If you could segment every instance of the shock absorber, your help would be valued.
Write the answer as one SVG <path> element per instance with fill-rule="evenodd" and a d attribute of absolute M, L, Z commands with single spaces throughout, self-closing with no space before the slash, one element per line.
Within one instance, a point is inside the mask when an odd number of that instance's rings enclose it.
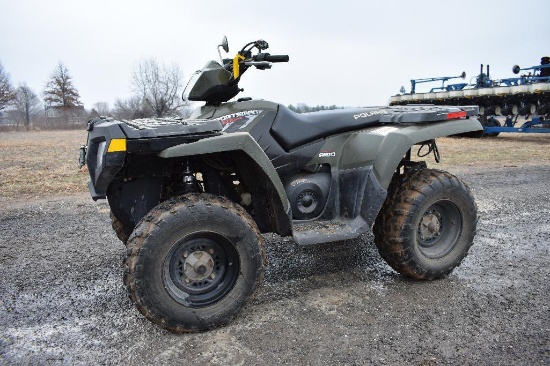
<path fill-rule="evenodd" d="M 189 159 L 186 159 L 185 164 L 185 168 L 183 176 L 184 191 L 185 193 L 198 192 L 197 186 L 197 182 L 190 165 Z"/>

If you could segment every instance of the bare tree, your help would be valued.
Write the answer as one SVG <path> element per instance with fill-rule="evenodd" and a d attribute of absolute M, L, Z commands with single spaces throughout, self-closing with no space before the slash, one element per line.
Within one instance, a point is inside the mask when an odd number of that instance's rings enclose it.
<path fill-rule="evenodd" d="M 44 92 L 44 100 L 47 105 L 57 107 L 70 108 L 82 105 L 80 101 L 80 96 L 77 90 L 74 86 L 67 67 L 60 61 L 50 76 L 50 79 L 47 83 Z"/>
<path fill-rule="evenodd" d="M 129 120 L 141 118 L 145 118 L 154 116 L 152 110 L 144 105 L 142 98 L 139 96 L 135 96 L 128 99 L 117 99 L 115 102 L 114 107 L 112 112 L 117 119 L 125 120 Z"/>
<path fill-rule="evenodd" d="M 10 74 L 6 73 L 1 63 L 0 64 L 0 112 L 4 109 L 10 104 L 12 103 L 15 98 L 15 92 L 10 80 Z"/>
<path fill-rule="evenodd" d="M 40 103 L 39 99 L 32 89 L 25 83 L 20 84 L 16 92 L 15 105 L 16 110 L 18 115 L 18 124 L 21 119 L 26 130 L 29 130 L 31 126 L 31 118 L 38 112 Z"/>
<path fill-rule="evenodd" d="M 295 106 L 291 104 L 287 107 L 295 112 L 300 113 L 306 113 L 319 111 L 330 110 L 341 109 L 345 107 L 341 107 L 334 105 L 326 105 L 308 106 L 307 104 L 303 103 L 299 103 Z"/>
<path fill-rule="evenodd" d="M 132 75 L 132 84 L 136 93 L 140 96 L 144 104 L 151 109 L 156 117 L 161 117 L 173 114 L 177 114 L 187 105 L 180 99 L 182 84 L 182 78 L 180 70 L 176 64 L 172 64 L 171 66 L 161 65 L 154 59 L 148 59 L 142 61 L 136 65 Z"/>
<path fill-rule="evenodd" d="M 92 109 L 89 113 L 88 118 L 92 118 L 102 116 L 109 116 L 111 115 L 111 111 L 107 102 L 97 102 L 92 105 Z"/>
<path fill-rule="evenodd" d="M 94 104 L 93 107 L 100 115 L 107 116 L 111 114 L 111 111 L 108 103 L 106 102 L 98 102 Z"/>

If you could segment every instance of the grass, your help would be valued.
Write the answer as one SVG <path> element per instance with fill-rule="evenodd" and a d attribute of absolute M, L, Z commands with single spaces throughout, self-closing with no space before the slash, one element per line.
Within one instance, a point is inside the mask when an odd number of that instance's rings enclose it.
<path fill-rule="evenodd" d="M 78 150 L 81 145 L 86 143 L 86 131 L 71 130 L 67 131 L 12 132 L 0 132 L 0 200 L 19 198 L 38 198 L 46 196 L 68 195 L 87 191 L 87 183 L 88 175 L 85 170 L 80 170 L 78 166 Z"/>
<path fill-rule="evenodd" d="M 88 173 L 83 169 L 78 169 L 78 148 L 86 142 L 86 131 L 70 131 L 6 132 L 0 132 L 0 201 L 11 200 L 20 198 L 29 199 L 51 196 L 68 195 L 87 192 Z M 442 138 L 437 140 L 442 159 L 438 167 L 452 171 L 463 170 L 469 171 L 530 165 L 531 166 L 550 166 L 550 134 L 502 134 L 496 138 L 473 139 L 461 138 Z M 426 158 L 430 167 L 436 167 L 431 155 Z"/>
<path fill-rule="evenodd" d="M 522 133 L 504 133 L 495 138 L 483 138 L 479 139 L 463 138 L 441 138 L 436 140 L 441 156 L 441 162 L 439 168 L 452 171 L 457 169 L 462 170 L 478 170 L 526 166 L 550 166 L 550 134 Z M 435 163 L 432 155 L 424 159 L 433 167 Z"/>

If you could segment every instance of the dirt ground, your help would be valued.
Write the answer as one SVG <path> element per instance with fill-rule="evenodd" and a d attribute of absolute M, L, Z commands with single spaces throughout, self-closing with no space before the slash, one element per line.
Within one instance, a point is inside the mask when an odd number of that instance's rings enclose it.
<path fill-rule="evenodd" d="M 529 165 L 510 159 L 493 164 L 465 163 L 449 168 L 472 187 L 479 207 L 480 220 L 474 245 L 462 265 L 446 278 L 429 282 L 411 281 L 397 274 L 379 257 L 370 234 L 354 240 L 306 248 L 298 247 L 291 239 L 266 235 L 268 262 L 264 284 L 254 302 L 229 326 L 205 333 L 176 335 L 167 332 L 148 322 L 130 303 L 122 282 L 124 247 L 111 230 L 106 201 L 93 202 L 84 191 L 47 195 L 35 193 L 23 198 L 0 196 L 0 364 L 130 364 L 139 365 L 184 363 L 195 364 L 340 364 L 413 365 L 476 364 L 541 365 L 550 363 L 550 166 L 550 144 L 536 136 L 537 159 Z M 518 151 L 528 148 L 515 140 L 501 139 Z M 7 168 L 1 166 L 2 178 Z M 489 142 L 497 144 L 500 137 Z"/>

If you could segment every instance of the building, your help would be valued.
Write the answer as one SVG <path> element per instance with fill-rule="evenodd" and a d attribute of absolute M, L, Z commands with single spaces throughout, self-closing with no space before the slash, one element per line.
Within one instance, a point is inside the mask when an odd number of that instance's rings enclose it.
<path fill-rule="evenodd" d="M 61 106 L 46 106 L 45 109 L 46 125 L 50 127 L 62 127 L 85 126 L 87 122 L 87 115 L 84 106 L 65 107 Z"/>

